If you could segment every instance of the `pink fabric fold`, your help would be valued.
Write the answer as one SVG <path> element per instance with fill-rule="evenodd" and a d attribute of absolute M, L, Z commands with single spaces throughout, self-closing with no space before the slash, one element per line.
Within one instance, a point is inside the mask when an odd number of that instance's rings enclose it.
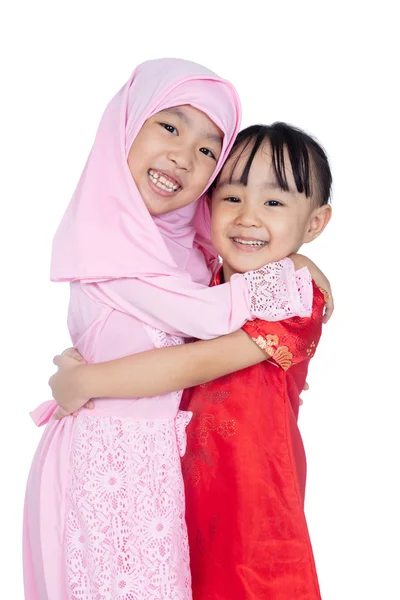
<path fill-rule="evenodd" d="M 35 424 L 39 427 L 43 426 L 43 425 L 47 424 L 52 417 L 56 410 L 58 406 L 57 402 L 53 399 L 44 402 L 35 408 L 30 414 Z"/>

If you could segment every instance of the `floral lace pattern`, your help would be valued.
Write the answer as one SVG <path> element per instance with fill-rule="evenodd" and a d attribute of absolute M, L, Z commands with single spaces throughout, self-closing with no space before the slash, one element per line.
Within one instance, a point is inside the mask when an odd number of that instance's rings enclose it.
<path fill-rule="evenodd" d="M 177 438 L 184 436 L 187 419 L 184 414 L 178 419 L 176 428 L 174 420 L 150 421 L 111 417 L 78 416 L 71 454 L 71 473 L 67 496 L 65 545 L 69 594 L 72 600 L 190 600 L 192 596 L 185 515 L 185 505 Z"/>
<path fill-rule="evenodd" d="M 187 533 L 185 519 L 185 502 L 180 460 L 186 449 L 186 427 L 193 413 L 179 411 L 175 419 L 153 420 L 136 420 L 127 418 L 78 416 L 71 456 L 71 477 L 67 500 L 66 529 L 66 552 L 68 583 L 71 600 L 192 600 Z M 183 344 L 182 338 L 169 335 L 150 326 L 144 325 L 154 345 L 160 347 Z M 182 392 L 177 390 L 172 396 L 178 408 Z"/>
<path fill-rule="evenodd" d="M 312 281 L 308 269 L 304 268 L 295 273 L 294 264 L 290 259 L 286 258 L 281 261 L 269 264 L 255 271 L 251 271 L 244 274 L 249 292 L 251 312 L 253 317 L 269 321 L 277 321 L 286 319 L 296 316 L 302 317 L 311 315 L 312 305 Z"/>

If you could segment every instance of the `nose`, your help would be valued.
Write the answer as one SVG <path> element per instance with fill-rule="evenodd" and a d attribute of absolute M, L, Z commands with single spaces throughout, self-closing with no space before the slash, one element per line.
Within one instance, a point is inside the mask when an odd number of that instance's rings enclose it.
<path fill-rule="evenodd" d="M 242 204 L 239 212 L 236 217 L 236 225 L 242 226 L 247 228 L 252 227 L 262 227 L 262 222 L 255 207 L 250 206 L 245 204 Z"/>
<path fill-rule="evenodd" d="M 177 168 L 183 170 L 188 171 L 192 168 L 193 160 L 192 153 L 190 149 L 183 146 L 181 147 L 172 149 L 168 152 L 167 157 Z"/>

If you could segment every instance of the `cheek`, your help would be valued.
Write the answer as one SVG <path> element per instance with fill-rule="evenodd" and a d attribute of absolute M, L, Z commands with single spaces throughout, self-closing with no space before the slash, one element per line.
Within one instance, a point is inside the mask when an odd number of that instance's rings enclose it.
<path fill-rule="evenodd" d="M 282 213 L 273 220 L 273 221 L 269 223 L 269 228 L 272 234 L 278 238 L 283 240 L 288 237 L 293 237 L 295 231 L 297 231 L 298 225 L 294 219 L 290 215 Z"/>
<path fill-rule="evenodd" d="M 149 133 L 145 131 L 141 131 L 136 138 L 131 147 L 128 157 L 128 163 L 131 170 L 138 170 L 138 165 L 144 165 L 150 158 L 155 156 L 156 152 L 159 152 L 162 147 L 162 138 L 154 132 Z"/>
<path fill-rule="evenodd" d="M 223 245 L 225 238 L 224 234 L 225 224 L 221 211 L 216 207 L 211 207 L 211 241 L 215 249 L 219 251 Z"/>
<path fill-rule="evenodd" d="M 127 162 L 129 170 L 134 180 L 137 182 L 138 168 L 138 162 L 135 157 L 135 153 L 133 149 L 131 149 L 130 153 L 129 153 Z"/>
<path fill-rule="evenodd" d="M 198 164 L 196 168 L 195 178 L 193 176 L 193 183 L 199 191 L 199 194 L 203 192 L 206 188 L 214 172 L 215 168 L 215 163 L 210 159 L 211 164 L 207 164 L 203 158 L 202 164 Z"/>
<path fill-rule="evenodd" d="M 302 227 L 296 218 L 287 218 L 287 217 L 276 222 L 270 230 L 275 245 L 275 249 L 285 253 L 283 254 L 291 253 L 293 249 L 299 247 L 302 243 Z"/>
<path fill-rule="evenodd" d="M 217 174 L 216 172 L 217 164 L 214 160 L 210 159 L 209 162 L 210 163 L 206 165 L 206 170 L 208 179 L 209 179 L 213 176 L 214 172 L 216 176 Z"/>
<path fill-rule="evenodd" d="M 214 221 L 214 217 L 212 217 L 211 226 L 211 230 L 210 234 L 212 246 L 213 245 L 217 250 L 217 246 L 219 241 L 218 230 Z"/>
<path fill-rule="evenodd" d="M 143 145 L 138 137 L 133 143 L 129 152 L 127 160 L 129 169 L 134 179 L 137 180 L 142 168 L 143 156 L 144 152 L 143 151 Z"/>

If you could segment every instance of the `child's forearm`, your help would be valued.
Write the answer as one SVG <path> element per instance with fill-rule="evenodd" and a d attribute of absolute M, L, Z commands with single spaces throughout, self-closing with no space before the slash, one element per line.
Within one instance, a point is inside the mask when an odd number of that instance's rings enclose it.
<path fill-rule="evenodd" d="M 265 354 L 242 330 L 210 341 L 201 341 L 185 345 L 148 351 L 108 362 L 79 366 L 75 371 L 78 378 L 78 386 L 84 396 L 89 398 L 102 397 L 151 397 L 201 384 L 265 360 Z"/>
<path fill-rule="evenodd" d="M 87 283 L 82 287 L 93 300 L 138 319 L 169 334 L 196 338 L 204 340 L 211 339 L 236 331 L 248 320 L 255 317 L 270 321 L 276 321 L 293 316 L 304 316 L 304 309 L 296 282 L 293 259 L 284 258 L 278 262 L 270 263 L 258 270 L 243 274 L 235 273 L 228 283 L 212 287 L 207 287 L 194 282 L 168 276 L 147 277 L 143 279 L 133 278 L 119 278 L 97 283 Z M 270 290 L 279 296 L 279 302 L 264 302 L 264 294 Z M 311 292 L 311 284 L 304 284 Z M 258 298 L 261 302 L 254 302 Z M 301 262 L 303 266 L 304 257 Z"/>

